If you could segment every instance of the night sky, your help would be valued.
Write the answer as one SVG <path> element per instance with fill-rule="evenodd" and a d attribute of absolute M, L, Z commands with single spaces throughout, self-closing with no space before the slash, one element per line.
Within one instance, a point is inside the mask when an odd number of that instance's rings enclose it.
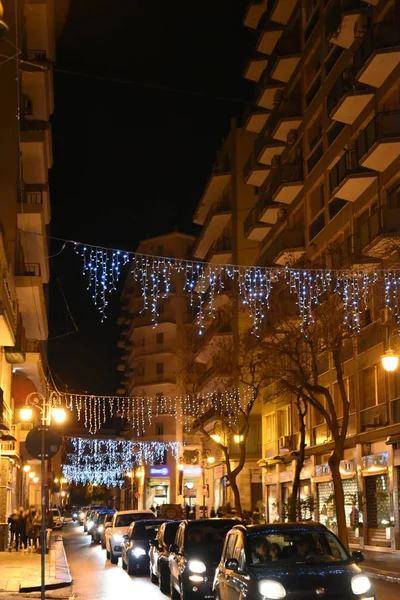
<path fill-rule="evenodd" d="M 52 237 L 82 241 L 89 244 L 134 251 L 140 239 L 173 231 L 197 234 L 199 229 L 190 221 L 208 178 L 215 155 L 228 131 L 231 117 L 241 117 L 247 102 L 253 100 L 253 85 L 242 78 L 243 68 L 254 47 L 253 35 L 241 23 L 247 1 L 243 0 L 176 0 L 169 2 L 158 0 L 71 0 L 69 18 L 57 45 L 57 60 L 54 71 L 55 109 L 52 119 L 54 165 L 50 173 L 52 216 L 50 231 Z M 117 348 L 119 292 L 112 296 L 108 310 L 108 319 L 102 323 L 81 275 L 81 264 L 70 244 L 61 252 L 62 242 L 52 239 L 51 257 L 49 360 L 55 382 L 60 389 L 98 394 L 114 394 L 120 378 L 116 366 L 119 353 Z"/>

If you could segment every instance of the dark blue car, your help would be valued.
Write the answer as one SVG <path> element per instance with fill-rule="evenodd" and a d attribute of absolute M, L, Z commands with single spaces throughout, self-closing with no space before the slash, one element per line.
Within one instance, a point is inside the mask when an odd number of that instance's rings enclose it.
<path fill-rule="evenodd" d="M 313 598 L 324 600 L 377 600 L 370 582 L 357 564 L 363 560 L 362 552 L 354 552 L 350 554 L 335 535 L 323 525 L 316 523 L 276 523 L 261 525 L 239 525 L 232 528 L 227 534 L 221 559 L 215 573 L 213 588 L 215 600 L 240 600 L 245 597 L 254 600 L 280 600 L 285 598 L 295 600 L 309 600 Z"/>

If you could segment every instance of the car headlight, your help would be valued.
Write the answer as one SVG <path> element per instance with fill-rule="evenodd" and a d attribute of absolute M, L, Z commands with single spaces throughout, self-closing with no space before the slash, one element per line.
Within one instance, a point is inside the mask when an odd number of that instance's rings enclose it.
<path fill-rule="evenodd" d="M 98 532 L 102 532 L 104 530 L 104 526 L 103 525 L 99 525 L 98 530 Z"/>
<path fill-rule="evenodd" d="M 116 542 L 121 542 L 123 540 L 123 536 L 122 535 L 117 533 L 113 535 L 113 540 Z"/>
<path fill-rule="evenodd" d="M 142 548 L 136 547 L 138 548 L 134 548 L 132 552 L 135 557 L 138 558 L 141 556 L 142 556 L 146 555 L 146 551 Z"/>
<path fill-rule="evenodd" d="M 77 513 L 73 513 L 72 517 L 75 518 L 78 516 Z"/>
<path fill-rule="evenodd" d="M 204 573 L 206 570 L 206 566 L 202 561 L 196 560 L 189 560 L 188 565 L 188 569 L 194 573 Z"/>
<path fill-rule="evenodd" d="M 272 580 L 261 580 L 258 584 L 259 593 L 265 598 L 273 600 L 278 600 L 284 598 L 286 595 L 286 590 L 280 582 Z"/>
<path fill-rule="evenodd" d="M 91 521 L 89 521 L 87 527 L 88 531 L 89 530 L 93 527 L 93 522 Z"/>
<path fill-rule="evenodd" d="M 370 589 L 371 585 L 369 578 L 365 575 L 364 575 L 359 574 L 352 578 L 351 582 L 351 586 L 352 590 L 355 595 L 360 595 L 365 593 Z"/>

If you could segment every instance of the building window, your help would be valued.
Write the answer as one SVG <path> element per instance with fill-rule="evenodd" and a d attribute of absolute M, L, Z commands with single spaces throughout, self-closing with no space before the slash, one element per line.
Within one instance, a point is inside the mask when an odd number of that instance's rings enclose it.
<path fill-rule="evenodd" d="M 307 91 L 315 79 L 321 67 L 321 48 L 319 44 L 311 54 L 310 57 L 305 65 L 305 88 Z"/>
<path fill-rule="evenodd" d="M 284 409 L 277 410 L 277 426 L 278 432 L 277 430 L 278 437 L 286 436 L 290 434 L 289 411 L 289 407 L 282 408 Z"/>
<path fill-rule="evenodd" d="M 163 436 L 164 434 L 163 423 L 156 423 L 156 436 Z"/>
<path fill-rule="evenodd" d="M 310 220 L 313 220 L 320 212 L 320 211 L 324 209 L 325 199 L 324 184 L 320 183 L 314 188 L 310 194 L 309 199 L 309 208 Z"/>
<path fill-rule="evenodd" d="M 157 333 L 156 336 L 156 343 L 158 344 L 162 344 L 164 340 L 164 333 Z"/>
<path fill-rule="evenodd" d="M 355 413 L 355 405 L 354 382 L 354 376 L 350 376 L 343 381 L 346 392 L 348 401 L 350 402 L 350 414 Z M 333 400 L 336 412 L 337 418 L 343 418 L 343 404 L 338 382 L 333 383 Z"/>
<path fill-rule="evenodd" d="M 274 416 L 275 415 L 271 414 L 265 417 L 265 440 L 268 444 L 268 442 L 272 442 L 274 439 Z"/>
<path fill-rule="evenodd" d="M 164 363 L 156 363 L 156 371 L 157 375 L 162 375 L 164 372 Z"/>
<path fill-rule="evenodd" d="M 385 373 L 383 368 L 379 363 L 361 371 L 360 375 L 361 399 L 360 397 L 361 404 L 360 409 L 366 409 L 371 408 L 385 402 Z"/>
<path fill-rule="evenodd" d="M 400 182 L 397 181 L 395 185 L 387 192 L 387 204 L 389 208 L 399 208 L 400 206 Z"/>

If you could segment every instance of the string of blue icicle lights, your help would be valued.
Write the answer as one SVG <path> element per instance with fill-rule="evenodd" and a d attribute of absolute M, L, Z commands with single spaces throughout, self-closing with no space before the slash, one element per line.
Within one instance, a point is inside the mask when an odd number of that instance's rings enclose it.
<path fill-rule="evenodd" d="M 127 440 L 107 440 L 76 438 L 69 438 L 73 446 L 73 451 L 67 455 L 67 464 L 62 466 L 63 476 L 76 483 L 87 484 L 85 483 L 112 486 L 122 486 L 126 474 L 136 467 L 143 465 L 150 465 L 162 462 L 166 452 L 170 452 L 176 461 L 179 456 L 183 443 L 179 442 L 138 442 Z"/>
<path fill-rule="evenodd" d="M 351 270 L 307 269 L 283 267 L 241 266 L 229 264 L 220 264 L 140 254 L 82 244 L 78 242 L 73 242 L 76 253 L 81 256 L 83 267 L 83 273 L 87 278 L 87 287 L 101 314 L 102 321 L 106 316 L 109 295 L 114 291 L 124 266 L 128 264 L 133 280 L 140 288 L 143 301 L 142 312 L 148 312 L 155 327 L 160 315 L 161 301 L 171 292 L 171 277 L 173 273 L 183 273 L 183 291 L 189 294 L 191 304 L 195 311 L 199 334 L 203 333 L 207 317 L 214 314 L 216 296 L 225 292 L 228 286 L 236 290 L 248 312 L 253 325 L 253 331 L 257 334 L 269 309 L 271 293 L 278 282 L 286 283 L 296 298 L 302 323 L 312 322 L 314 310 L 329 289 L 340 296 L 344 324 L 351 330 L 360 331 L 360 314 L 366 307 L 374 286 L 378 281 L 382 283 L 385 307 L 391 312 L 400 328 L 400 270 L 370 269 L 359 268 Z"/>

